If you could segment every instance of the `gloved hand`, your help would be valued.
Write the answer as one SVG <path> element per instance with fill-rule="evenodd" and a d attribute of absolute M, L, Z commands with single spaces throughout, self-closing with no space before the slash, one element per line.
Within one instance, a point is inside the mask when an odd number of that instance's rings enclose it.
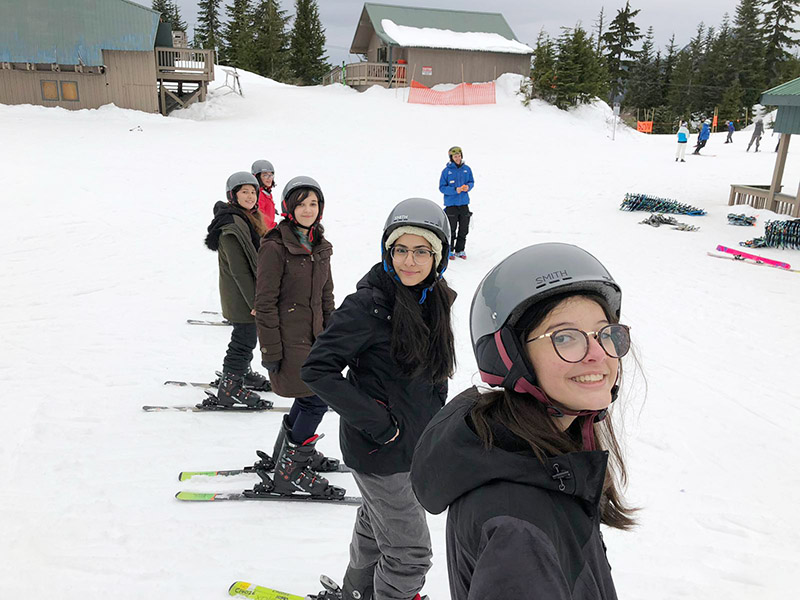
<path fill-rule="evenodd" d="M 270 374 L 275 374 L 279 372 L 281 364 L 281 360 L 273 361 L 266 361 L 262 360 L 262 366 L 266 368 Z"/>

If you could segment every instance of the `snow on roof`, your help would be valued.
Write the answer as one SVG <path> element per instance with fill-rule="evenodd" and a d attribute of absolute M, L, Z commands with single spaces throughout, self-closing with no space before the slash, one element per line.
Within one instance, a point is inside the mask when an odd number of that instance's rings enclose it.
<path fill-rule="evenodd" d="M 394 39 L 399 45 L 407 47 L 421 47 L 510 53 L 521 54 L 528 54 L 533 52 L 532 48 L 515 40 L 510 40 L 496 33 L 474 32 L 457 32 L 443 29 L 427 28 L 421 28 L 399 25 L 389 19 L 382 19 L 381 25 L 388 36 Z"/>

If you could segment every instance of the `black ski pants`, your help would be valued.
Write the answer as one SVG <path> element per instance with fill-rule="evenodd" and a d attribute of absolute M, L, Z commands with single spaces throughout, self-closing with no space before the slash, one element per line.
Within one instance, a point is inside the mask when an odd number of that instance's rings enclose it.
<path fill-rule="evenodd" d="M 708 140 L 698 140 L 697 144 L 695 148 L 694 154 L 699 154 L 699 151 L 706 145 L 707 141 Z"/>
<path fill-rule="evenodd" d="M 257 330 L 255 322 L 250 323 L 233 323 L 233 329 L 228 347 L 223 363 L 223 371 L 237 375 L 244 375 L 250 367 L 253 357 L 253 352 L 257 345 Z"/>
<path fill-rule="evenodd" d="M 472 214 L 469 209 L 469 205 L 462 205 L 460 206 L 449 206 L 445 208 L 451 231 L 451 252 L 461 252 L 465 250 L 466 237 L 468 236 L 470 218 Z"/>
<path fill-rule="evenodd" d="M 321 400 L 318 396 L 314 395 L 313 396 L 296 398 L 289 413 L 288 420 L 288 424 L 291 430 L 290 437 L 294 443 L 302 444 L 306 440 L 312 437 L 328 409 L 328 405 Z"/>

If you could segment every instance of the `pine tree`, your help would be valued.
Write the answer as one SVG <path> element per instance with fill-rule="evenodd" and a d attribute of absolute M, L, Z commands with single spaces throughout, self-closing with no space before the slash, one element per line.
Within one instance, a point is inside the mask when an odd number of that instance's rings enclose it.
<path fill-rule="evenodd" d="M 177 2 L 170 2 L 171 6 L 170 15 L 171 22 L 173 31 L 183 31 L 188 33 L 188 26 L 186 22 L 182 18 L 179 7 Z"/>
<path fill-rule="evenodd" d="M 591 36 L 578 24 L 572 29 L 562 27 L 562 34 L 558 40 L 558 56 L 556 64 L 556 76 L 555 105 L 563 109 L 579 104 L 591 102 L 594 98 L 605 95 L 608 90 L 607 75 L 603 66 L 598 57 L 595 44 Z"/>
<path fill-rule="evenodd" d="M 603 49 L 603 37 L 605 29 L 605 24 L 604 7 L 601 6 L 601 9 L 597 19 L 594 24 L 595 28 L 597 32 L 596 45 L 596 53 L 601 56 Z"/>
<path fill-rule="evenodd" d="M 653 27 L 649 26 L 648 30 L 637 60 L 630 68 L 629 85 L 625 95 L 625 106 L 646 109 L 654 108 L 662 103 L 662 96 L 660 86 L 660 66 L 653 53 L 654 45 L 654 36 Z"/>
<path fill-rule="evenodd" d="M 632 64 L 632 59 L 636 58 L 637 52 L 631 49 L 634 43 L 642 37 L 639 29 L 633 20 L 641 10 L 632 10 L 628 1 L 624 9 L 619 9 L 616 16 L 612 21 L 607 32 L 603 36 L 603 41 L 606 46 L 605 60 L 610 80 L 610 99 L 612 103 L 624 89 L 628 71 Z"/>
<path fill-rule="evenodd" d="M 698 26 L 696 35 L 690 42 L 688 46 L 678 53 L 676 64 L 673 70 L 669 89 L 667 93 L 667 103 L 672 114 L 680 118 L 689 120 L 697 104 L 698 88 L 697 73 L 703 58 L 703 49 L 705 37 L 705 25 L 701 22 Z"/>
<path fill-rule="evenodd" d="M 306 85 L 313 85 L 321 83 L 329 68 L 325 54 L 325 44 L 326 40 L 325 31 L 320 21 L 318 6 L 316 0 L 295 0 L 295 19 L 290 35 L 290 64 L 293 75 L 299 83 Z"/>
<path fill-rule="evenodd" d="M 252 20 L 252 8 L 249 0 L 234 0 L 233 4 L 226 7 L 228 15 L 228 21 L 223 29 L 224 51 L 220 50 L 220 62 L 234 67 L 251 70 L 254 62 L 254 46 Z"/>
<path fill-rule="evenodd" d="M 552 103 L 555 99 L 556 77 L 556 47 L 551 38 L 542 30 L 538 35 L 532 59 L 533 65 L 531 72 L 531 85 L 530 96 Z"/>
<path fill-rule="evenodd" d="M 289 60 L 289 38 L 287 30 L 288 17 L 285 11 L 281 10 L 278 0 L 261 0 L 254 10 L 253 17 L 254 41 L 254 72 L 277 81 L 287 81 L 290 75 Z"/>
<path fill-rule="evenodd" d="M 219 15 L 220 3 L 221 0 L 199 0 L 198 5 L 198 25 L 195 29 L 195 38 L 202 48 L 209 49 L 218 49 L 221 45 L 222 37 L 221 32 L 222 26 Z"/>
<path fill-rule="evenodd" d="M 677 60 L 678 50 L 675 41 L 675 35 L 673 32 L 666 50 L 666 55 L 662 61 L 660 73 L 660 93 L 665 102 L 672 76 Z"/>
<path fill-rule="evenodd" d="M 771 87 L 780 83 L 781 63 L 790 59 L 789 49 L 795 47 L 800 43 L 791 35 L 798 33 L 798 29 L 792 27 L 793 22 L 800 16 L 800 0 L 763 0 L 764 14 L 763 28 L 765 40 L 765 63 L 768 79 L 767 86 Z"/>
<path fill-rule="evenodd" d="M 161 13 L 162 22 L 170 22 L 171 12 L 170 0 L 153 0 L 151 8 L 155 11 Z"/>
<path fill-rule="evenodd" d="M 740 85 L 743 89 L 743 103 L 748 106 L 755 104 L 759 99 L 761 92 L 765 90 L 766 82 L 764 62 L 765 51 L 761 26 L 761 15 L 759 11 L 758 0 L 740 0 L 734 21 L 733 34 L 735 38 L 734 51 L 734 63 Z"/>

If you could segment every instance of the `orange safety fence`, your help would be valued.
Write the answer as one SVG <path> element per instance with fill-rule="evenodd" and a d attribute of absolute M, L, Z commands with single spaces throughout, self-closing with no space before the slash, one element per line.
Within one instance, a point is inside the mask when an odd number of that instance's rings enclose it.
<path fill-rule="evenodd" d="M 637 131 L 647 133 L 652 133 L 654 121 L 637 121 Z"/>
<path fill-rule="evenodd" d="M 450 90 L 444 91 L 436 91 L 412 79 L 407 103 L 435 105 L 467 105 L 496 104 L 495 83 L 463 83 Z"/>

